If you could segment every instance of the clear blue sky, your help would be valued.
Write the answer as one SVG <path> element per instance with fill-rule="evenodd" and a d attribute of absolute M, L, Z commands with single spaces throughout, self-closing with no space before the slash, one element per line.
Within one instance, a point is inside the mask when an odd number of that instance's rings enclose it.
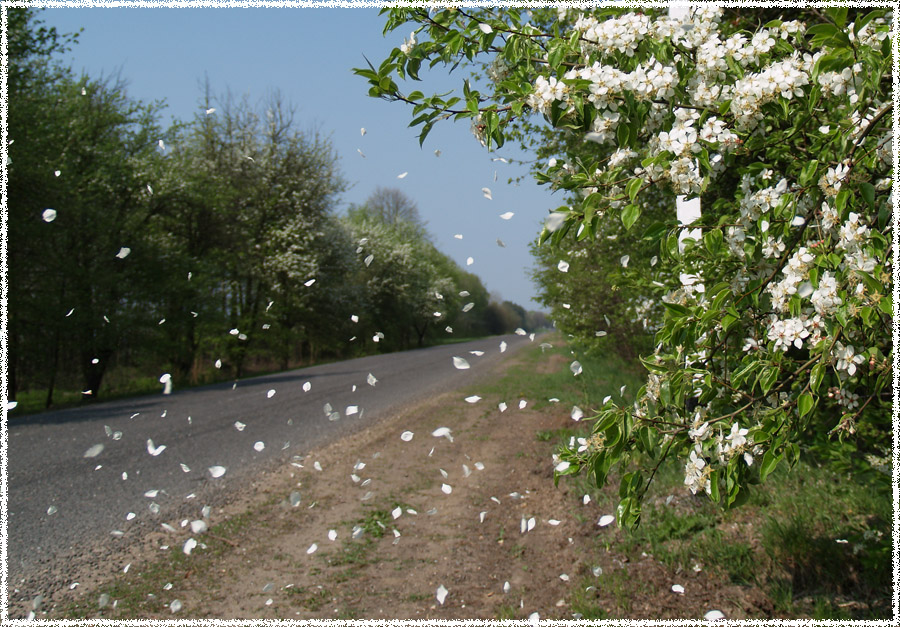
<path fill-rule="evenodd" d="M 248 94 L 254 102 L 275 88 L 297 108 L 297 119 L 302 128 L 318 127 L 330 136 L 340 156 L 342 173 L 352 186 L 344 195 L 340 212 L 350 203 L 361 203 L 378 186 L 399 188 L 416 202 L 438 247 L 465 268 L 467 256 L 475 259 L 467 269 L 479 275 L 488 289 L 531 310 L 540 307 L 530 299 L 537 293 L 529 277 L 532 261 L 527 244 L 536 237 L 544 216 L 563 202 L 526 176 L 519 186 L 505 181 L 527 173 L 524 166 L 492 161 L 492 157 L 523 157 L 512 146 L 490 154 L 470 134 L 468 122 L 437 125 L 420 149 L 408 106 L 369 98 L 366 81 L 350 71 L 365 64 L 364 55 L 376 65 L 409 36 L 409 28 L 382 36 L 384 19 L 372 8 L 217 8 L 195 9 L 159 8 L 60 8 L 41 11 L 41 19 L 65 34 L 83 29 L 79 42 L 64 59 L 74 70 L 95 77 L 119 72 L 128 83 L 128 95 L 141 101 L 165 100 L 164 121 L 189 119 L 200 109 L 201 83 L 206 75 L 214 93 Z M 448 77 L 445 70 L 432 72 L 418 88 L 426 92 L 461 84 L 463 74 Z M 508 210 L 516 214 L 509 222 L 497 217 Z M 490 187 L 494 200 L 486 200 L 481 188 Z"/>

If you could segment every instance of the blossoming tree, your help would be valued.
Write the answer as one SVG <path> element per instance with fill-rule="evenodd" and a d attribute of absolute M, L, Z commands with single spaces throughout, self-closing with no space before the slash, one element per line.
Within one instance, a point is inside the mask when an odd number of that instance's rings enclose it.
<path fill-rule="evenodd" d="M 665 284 L 655 350 L 642 359 L 650 374 L 633 407 L 620 407 L 609 400 L 597 413 L 586 445 L 561 452 L 556 475 L 591 472 L 600 486 L 615 468 L 620 476 L 619 524 L 632 527 L 640 521 L 641 501 L 663 459 L 677 457 L 684 466 L 686 487 L 731 507 L 742 504 L 751 484 L 761 482 L 782 462 L 793 466 L 807 451 L 850 449 L 845 458 L 859 473 L 884 464 L 889 446 L 893 345 L 891 340 L 892 168 L 891 37 L 894 16 L 889 11 L 840 8 L 780 11 L 725 9 L 703 3 L 683 17 L 670 17 L 664 9 L 386 9 L 386 32 L 412 27 L 412 34 L 379 65 L 355 71 L 370 82 L 370 95 L 411 104 L 422 142 L 438 120 L 469 119 L 477 139 L 490 150 L 513 138 L 533 147 L 535 134 L 555 138 L 561 152 L 535 173 L 539 181 L 566 192 L 571 202 L 551 213 L 539 241 L 554 244 L 600 236 L 611 215 L 655 245 L 660 262 L 647 280 Z M 701 236 L 680 239 L 678 220 L 642 221 L 643 199 L 651 189 L 674 195 L 702 198 Z M 468 65 L 485 78 L 465 83 L 460 93 L 430 95 L 400 87 L 424 67 Z"/>

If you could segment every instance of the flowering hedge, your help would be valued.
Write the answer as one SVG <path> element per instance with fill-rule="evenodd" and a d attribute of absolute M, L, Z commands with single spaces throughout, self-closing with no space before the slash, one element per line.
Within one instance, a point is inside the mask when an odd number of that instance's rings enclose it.
<path fill-rule="evenodd" d="M 891 91 L 892 13 L 887 10 L 810 9 L 758 25 L 759 11 L 727 10 L 703 3 L 682 19 L 670 17 L 664 9 L 386 9 L 386 32 L 412 24 L 412 34 L 381 65 L 355 71 L 370 81 L 370 95 L 410 103 L 423 141 L 434 124 L 443 119 L 470 119 L 476 138 L 492 150 L 511 138 L 524 141 L 541 124 L 553 134 L 586 142 L 554 157 L 536 175 L 539 181 L 566 192 L 573 202 L 551 213 L 539 241 L 553 243 L 602 236 L 603 218 L 614 212 L 626 229 L 639 228 L 656 249 L 660 263 L 643 280 L 665 284 L 655 350 L 643 358 L 649 376 L 633 407 L 621 407 L 609 400 L 596 414 L 591 437 L 560 453 L 556 476 L 590 471 L 601 486 L 615 467 L 620 477 L 619 525 L 633 526 L 639 522 L 642 498 L 662 460 L 676 456 L 684 464 L 686 488 L 733 507 L 745 501 L 749 486 L 765 479 L 782 461 L 793 466 L 804 453 L 849 451 L 842 459 L 860 473 L 886 465 L 890 443 L 893 301 L 891 296 L 893 121 Z M 422 66 L 460 64 L 483 70 L 484 80 L 464 83 L 460 94 L 427 95 L 420 90 L 402 91 L 396 80 L 417 79 Z M 641 219 L 643 198 L 650 189 L 702 199 L 703 214 L 690 233 L 673 219 L 651 222 Z"/>

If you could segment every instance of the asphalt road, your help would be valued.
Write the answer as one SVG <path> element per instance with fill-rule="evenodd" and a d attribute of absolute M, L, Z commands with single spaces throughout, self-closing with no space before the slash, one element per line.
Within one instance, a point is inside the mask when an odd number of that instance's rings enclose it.
<path fill-rule="evenodd" d="M 217 502 L 269 464 L 282 463 L 435 394 L 475 383 L 495 365 L 529 343 L 529 338 L 513 335 L 451 345 L 357 359 L 222 384 L 39 414 L 8 426 L 8 586 L 30 588 L 49 578 L 66 578 L 65 564 L 89 546 L 126 542 L 147 528 L 159 529 L 162 522 L 174 524 L 189 511 L 198 519 L 202 505 Z M 454 367 L 452 356 L 465 357 L 472 367 L 463 371 Z M 214 479 L 209 469 L 215 466 L 226 467 L 225 475 Z M 102 443 L 104 449 L 94 457 L 85 457 L 86 451 Z M 323 409 L 328 402 L 340 419 L 330 420 Z M 373 387 L 366 381 L 370 373 L 378 380 Z M 500 341 L 508 343 L 506 353 L 500 354 Z M 349 406 L 357 406 L 359 412 L 346 415 Z M 149 450 L 148 439 L 153 441 L 155 455 Z M 239 431 L 236 421 L 247 425 Z M 484 351 L 481 357 L 469 351 Z"/>

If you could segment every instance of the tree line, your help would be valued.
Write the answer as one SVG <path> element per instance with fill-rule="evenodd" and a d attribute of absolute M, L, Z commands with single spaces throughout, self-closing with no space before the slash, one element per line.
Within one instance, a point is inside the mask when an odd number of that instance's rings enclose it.
<path fill-rule="evenodd" d="M 39 390 L 50 408 L 57 390 L 80 388 L 85 399 L 97 399 L 111 370 L 127 376 L 171 374 L 176 381 L 200 382 L 336 358 L 422 346 L 450 338 L 499 334 L 544 323 L 515 304 L 493 300 L 482 282 L 435 247 L 413 201 L 397 190 L 377 189 L 365 203 L 339 215 L 340 194 L 347 188 L 334 147 L 321 129 L 301 129 L 291 106 L 275 91 L 257 104 L 231 95 L 216 98 L 206 84 L 196 116 L 164 128 L 159 119 L 164 104 L 139 102 L 127 97 L 122 79 L 78 76 L 55 59 L 78 39 L 44 26 L 33 9 L 9 9 L 8 312 L 8 395 Z"/>

